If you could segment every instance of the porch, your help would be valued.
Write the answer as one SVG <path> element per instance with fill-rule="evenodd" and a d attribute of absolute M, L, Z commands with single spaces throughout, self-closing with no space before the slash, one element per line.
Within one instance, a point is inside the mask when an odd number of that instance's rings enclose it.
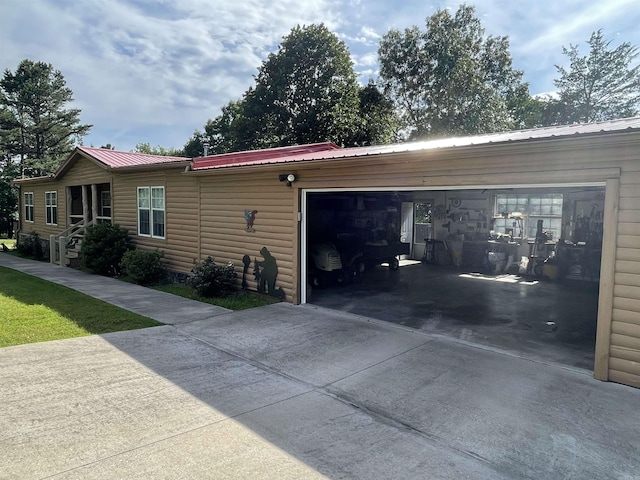
<path fill-rule="evenodd" d="M 112 222 L 112 210 L 111 187 L 110 183 L 101 183 L 70 186 L 65 187 L 66 210 L 67 214 L 65 223 L 67 227 L 61 234 L 50 235 L 50 262 L 61 265 L 70 266 L 78 262 L 83 235 L 86 228 L 94 224 Z"/>

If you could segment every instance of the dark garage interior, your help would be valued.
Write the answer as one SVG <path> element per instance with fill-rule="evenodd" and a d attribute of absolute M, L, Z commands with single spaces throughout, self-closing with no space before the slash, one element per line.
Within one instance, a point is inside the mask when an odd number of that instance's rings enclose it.
<path fill-rule="evenodd" d="M 326 192 L 307 194 L 307 303 L 361 315 L 527 357 L 593 370 L 603 218 L 604 188 L 600 186 L 558 186 L 554 187 L 454 190 Z"/>

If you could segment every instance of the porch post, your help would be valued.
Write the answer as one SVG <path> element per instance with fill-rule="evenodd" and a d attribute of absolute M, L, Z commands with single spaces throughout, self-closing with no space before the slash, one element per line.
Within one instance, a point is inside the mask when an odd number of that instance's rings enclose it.
<path fill-rule="evenodd" d="M 89 209 L 88 198 L 87 185 L 82 185 L 82 193 L 83 215 L 83 221 L 85 225 L 88 223 L 89 219 Z"/>
<path fill-rule="evenodd" d="M 72 211 L 72 197 L 71 188 L 72 187 L 68 186 L 65 188 L 66 200 L 66 223 L 65 227 L 69 227 L 72 223 L 71 215 Z"/>
<path fill-rule="evenodd" d="M 91 184 L 92 204 L 92 219 L 94 223 L 97 223 L 98 209 L 98 193 L 97 184 Z"/>

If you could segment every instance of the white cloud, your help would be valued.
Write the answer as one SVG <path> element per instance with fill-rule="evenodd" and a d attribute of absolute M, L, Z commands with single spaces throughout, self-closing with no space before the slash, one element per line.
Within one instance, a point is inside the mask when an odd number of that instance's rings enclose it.
<path fill-rule="evenodd" d="M 82 113 L 82 121 L 96 125 L 86 141 L 95 145 L 111 143 L 122 149 L 129 149 L 139 142 L 181 147 L 196 128 L 202 128 L 207 119 L 216 116 L 223 105 L 238 98 L 250 86 L 260 64 L 294 26 L 323 22 L 347 43 L 361 82 L 377 75 L 377 50 L 380 37 L 391 28 L 403 29 L 417 24 L 423 29 L 425 18 L 446 5 L 439 1 L 407 0 L 402 2 L 346 0 L 274 0 L 267 2 L 259 0 L 23 0 L 0 0 L 0 68 L 14 69 L 24 57 L 51 63 L 63 73 Z M 603 27 L 607 39 L 619 34 L 619 40 L 639 44 L 637 0 L 541 0 L 534 2 L 494 0 L 475 0 L 476 12 L 489 35 L 509 35 L 515 67 L 525 71 L 525 79 L 532 82 L 532 92 L 550 91 L 555 73 L 554 64 L 562 60 L 561 46 L 586 41 L 592 31 Z"/>

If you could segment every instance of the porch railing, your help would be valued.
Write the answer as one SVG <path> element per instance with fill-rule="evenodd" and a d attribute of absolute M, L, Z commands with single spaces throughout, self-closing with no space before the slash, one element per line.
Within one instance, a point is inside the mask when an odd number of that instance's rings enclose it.
<path fill-rule="evenodd" d="M 55 263 L 64 266 L 65 264 L 64 259 L 66 258 L 67 246 L 75 236 L 80 235 L 84 232 L 85 229 L 93 224 L 93 220 L 89 220 L 88 222 L 81 221 L 72 225 L 62 232 L 58 234 L 50 235 L 50 263 Z"/>

